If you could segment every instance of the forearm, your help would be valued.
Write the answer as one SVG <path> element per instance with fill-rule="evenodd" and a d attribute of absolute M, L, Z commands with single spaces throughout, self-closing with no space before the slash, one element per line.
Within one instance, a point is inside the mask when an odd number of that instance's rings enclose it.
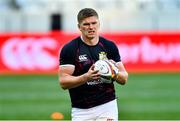
<path fill-rule="evenodd" d="M 78 76 L 64 75 L 59 78 L 60 86 L 64 89 L 69 89 L 77 87 L 87 82 L 88 80 L 88 76 L 87 78 L 86 74 L 85 74 Z"/>

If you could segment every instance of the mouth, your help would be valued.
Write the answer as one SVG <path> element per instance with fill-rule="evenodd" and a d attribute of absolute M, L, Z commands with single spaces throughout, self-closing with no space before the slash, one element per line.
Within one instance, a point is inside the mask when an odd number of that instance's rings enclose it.
<path fill-rule="evenodd" d="M 88 34 L 92 35 L 95 34 L 95 31 L 88 31 Z"/>

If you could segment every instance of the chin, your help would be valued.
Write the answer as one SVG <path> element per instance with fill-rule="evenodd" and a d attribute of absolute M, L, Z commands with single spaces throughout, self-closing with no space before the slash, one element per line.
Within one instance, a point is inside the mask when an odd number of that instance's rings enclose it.
<path fill-rule="evenodd" d="M 87 36 L 87 38 L 92 39 L 96 37 L 96 35 L 91 35 Z"/>
<path fill-rule="evenodd" d="M 90 39 L 94 39 L 96 37 L 92 37 L 88 36 L 87 38 Z"/>

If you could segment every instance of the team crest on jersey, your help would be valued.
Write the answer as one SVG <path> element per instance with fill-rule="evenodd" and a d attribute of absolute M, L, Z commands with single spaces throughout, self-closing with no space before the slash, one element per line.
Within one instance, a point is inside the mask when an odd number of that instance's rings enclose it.
<path fill-rule="evenodd" d="M 79 62 L 83 62 L 88 60 L 87 55 L 85 54 L 81 55 L 79 55 Z"/>
<path fill-rule="evenodd" d="M 107 53 L 103 52 L 100 52 L 99 55 L 99 60 L 106 60 L 107 58 Z"/>

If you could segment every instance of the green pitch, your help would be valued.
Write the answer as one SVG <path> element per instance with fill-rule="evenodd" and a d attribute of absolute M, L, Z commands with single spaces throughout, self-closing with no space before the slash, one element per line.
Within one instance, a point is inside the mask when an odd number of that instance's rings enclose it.
<path fill-rule="evenodd" d="M 70 119 L 70 113 L 71 109 L 69 96 L 67 90 L 65 91 L 61 89 L 58 83 L 58 79 L 57 75 L 0 75 L 0 119 L 18 120 L 23 119 L 33 120 L 34 119 L 39 120 L 41 119 L 46 120 L 51 119 L 50 117 L 51 113 L 56 112 L 60 112 L 64 114 L 65 119 Z M 125 86 L 121 86 L 116 84 L 116 93 L 118 98 L 119 114 L 120 119 L 143 119 L 141 120 L 150 119 L 148 120 L 157 119 L 180 119 L 180 74 L 165 74 L 130 74 L 128 82 Z"/>

